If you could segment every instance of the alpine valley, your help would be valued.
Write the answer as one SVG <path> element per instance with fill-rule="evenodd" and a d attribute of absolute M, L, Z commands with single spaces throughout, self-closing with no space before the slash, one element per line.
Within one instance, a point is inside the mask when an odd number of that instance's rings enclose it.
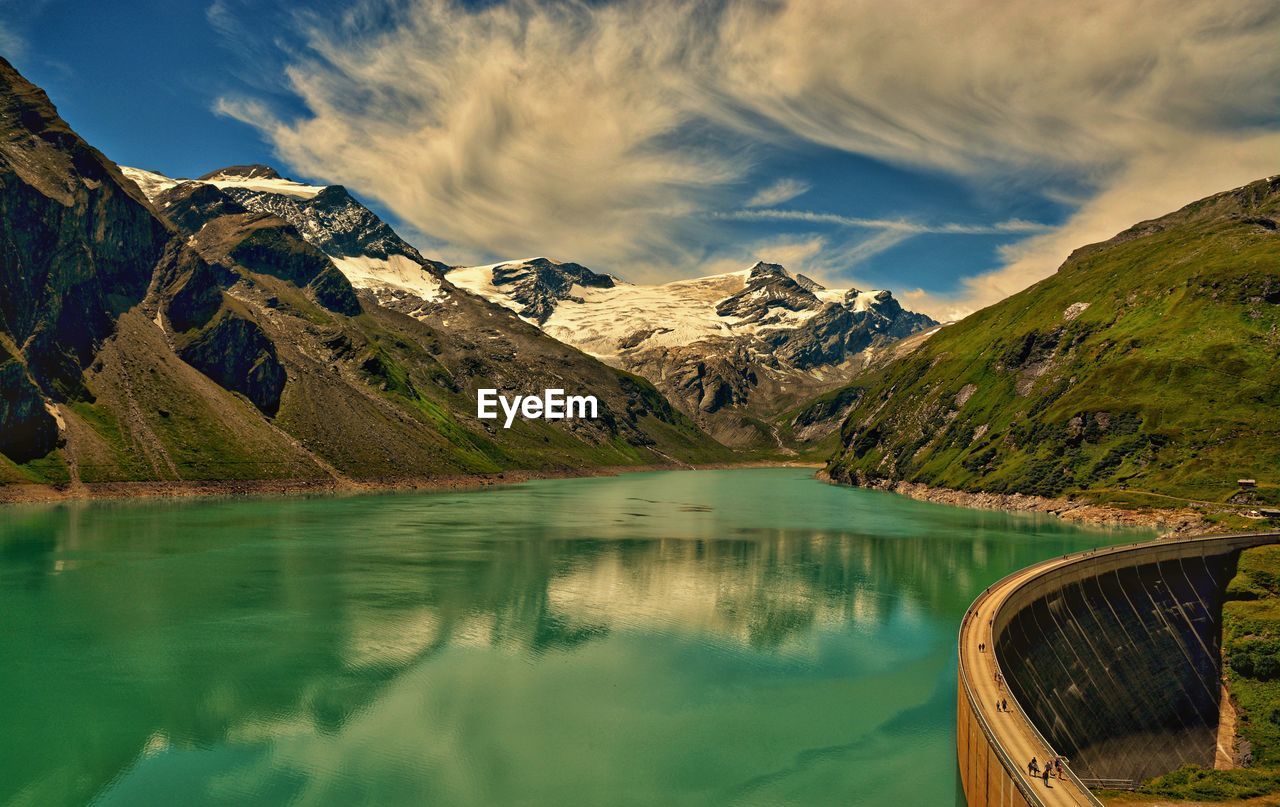
<path fill-rule="evenodd" d="M 49 486 L 73 493 L 120 483 L 264 483 L 324 487 L 529 470 L 568 473 L 596 467 L 718 463 L 768 455 L 728 446 L 777 447 L 782 441 L 766 419 L 814 394 L 846 384 L 861 355 L 935 323 L 901 309 L 888 293 L 833 292 L 767 263 L 741 273 L 654 288 L 635 287 L 576 265 L 540 260 L 457 270 L 423 256 L 342 187 L 301 184 L 261 165 L 232 166 L 189 181 L 116 165 L 72 132 L 43 92 L 1 63 L 0 214 L 0 482 Z M 601 401 L 598 420 L 516 421 L 509 430 L 475 418 L 477 388 L 525 392 L 554 388 L 591 393 Z M 840 421 L 833 410 L 819 431 L 832 436 Z M 661 324 L 645 334 L 645 313 Z"/>
<path fill-rule="evenodd" d="M 135 483 L 167 490 L 195 486 L 333 488 L 504 473 L 587 473 L 590 469 L 789 460 L 821 461 L 833 480 L 881 487 L 947 489 L 970 495 L 1080 496 L 1132 505 L 1200 504 L 1251 507 L 1280 502 L 1274 471 L 1280 464 L 1280 239 L 1280 179 L 1263 180 L 1213 196 L 1073 253 L 1054 276 L 948 327 L 903 308 L 888 290 L 831 289 L 775 263 L 663 285 L 638 285 L 573 262 L 536 257 L 480 266 L 453 266 L 424 256 L 343 187 L 299 183 L 264 165 L 231 166 L 191 180 L 116 165 L 72 132 L 42 91 L 0 62 L 0 496 L 26 486 L 73 496 Z M 598 419 L 515 420 L 510 427 L 475 417 L 479 389 L 525 395 L 553 388 L 599 398 Z"/>

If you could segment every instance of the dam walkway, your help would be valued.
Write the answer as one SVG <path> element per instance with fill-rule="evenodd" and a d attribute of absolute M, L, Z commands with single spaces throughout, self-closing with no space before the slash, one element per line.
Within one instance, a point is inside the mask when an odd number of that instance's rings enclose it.
<path fill-rule="evenodd" d="M 1059 754 L 1028 715 L 1030 704 L 1020 704 L 1007 684 L 1006 675 L 1018 672 L 1003 670 L 996 646 L 1007 626 L 1036 599 L 1051 596 L 1065 586 L 1145 564 L 1224 556 L 1244 548 L 1280 542 L 1280 533 L 1251 534 L 1160 540 L 1098 549 L 1049 560 L 1014 573 L 993 584 L 976 599 L 964 617 L 959 633 L 958 662 L 957 754 L 964 791 L 970 807 L 993 805 L 1032 805 L 1042 807 L 1061 805 L 1102 805 L 1067 764 L 1064 777 L 1050 779 L 1047 788 L 1042 778 L 1030 776 L 1026 766 L 1035 757 L 1041 769 Z M 1008 702 L 1007 712 L 997 708 L 1002 699 Z M 1133 693 L 1135 697 L 1145 697 L 1146 693 Z"/>

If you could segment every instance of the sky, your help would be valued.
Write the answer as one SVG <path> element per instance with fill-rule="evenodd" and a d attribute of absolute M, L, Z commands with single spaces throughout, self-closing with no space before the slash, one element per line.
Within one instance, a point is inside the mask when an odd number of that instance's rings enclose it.
<path fill-rule="evenodd" d="M 229 164 L 264 162 L 297 179 L 345 185 L 430 256 L 455 265 L 537 256 L 575 261 L 635 282 L 658 282 L 746 268 L 759 259 L 781 263 L 833 287 L 888 288 L 909 307 L 945 320 L 960 318 L 1052 274 L 1072 250 L 1206 196 L 1280 171 L 1280 4 L 1270 0 L 1194 3 L 1171 0 L 1054 1 L 680 0 L 525 1 L 369 0 L 350 2 L 0 0 L 0 52 L 47 92 L 77 132 L 119 163 L 189 178 Z"/>

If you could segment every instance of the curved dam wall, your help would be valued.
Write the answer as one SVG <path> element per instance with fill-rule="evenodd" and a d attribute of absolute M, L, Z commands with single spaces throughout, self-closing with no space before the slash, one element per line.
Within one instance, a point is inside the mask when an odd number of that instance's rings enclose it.
<path fill-rule="evenodd" d="M 1238 550 L 1221 552 L 1210 546 L 1198 546 L 1193 554 L 1154 549 L 1135 566 L 1133 555 L 1117 555 L 1072 565 L 1046 574 L 1010 597 L 994 622 L 995 649 L 1010 691 L 1038 729 L 1059 753 L 1069 758 L 1074 772 L 1083 780 L 1125 780 L 1136 782 L 1171 771 L 1186 763 L 1212 768 L 1215 755 L 1220 697 L 1220 620 L 1226 585 L 1234 575 Z"/>
<path fill-rule="evenodd" d="M 1098 550 L 1047 561 L 998 581 L 974 602 L 961 628 L 957 750 L 964 792 L 971 807 L 982 805 L 1098 804 L 1086 786 L 1125 786 L 1190 763 L 1212 768 L 1217 744 L 1222 603 L 1241 549 L 1280 542 L 1280 533 L 1157 541 Z M 1068 777 L 1046 788 L 1028 777 L 1025 768 L 1032 755 L 1043 761 L 1059 754 L 1069 759 Z M 999 713 L 993 705 L 1007 693 L 1010 713 Z"/>

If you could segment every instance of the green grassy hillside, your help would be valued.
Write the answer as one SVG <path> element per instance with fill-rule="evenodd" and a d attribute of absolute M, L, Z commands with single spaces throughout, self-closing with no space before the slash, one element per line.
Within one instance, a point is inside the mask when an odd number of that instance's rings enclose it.
<path fill-rule="evenodd" d="M 1224 607 L 1224 659 L 1228 672 L 1229 688 L 1238 713 L 1237 734 L 1248 743 L 1253 764 L 1270 767 L 1280 783 L 1280 546 L 1266 546 L 1241 553 L 1237 576 L 1228 587 L 1228 600 Z"/>
<path fill-rule="evenodd" d="M 866 484 L 880 480 L 905 480 L 958 489 L 1047 495 L 1086 492 L 1097 498 L 1159 504 L 1163 496 L 1220 502 L 1237 497 L 1237 478 L 1257 478 L 1258 490 L 1243 497 L 1258 503 L 1280 503 L 1280 178 L 1272 178 L 1196 202 L 1170 215 L 1138 225 L 1108 241 L 1077 250 L 1053 276 L 936 334 L 915 352 L 860 380 L 853 392 L 860 397 L 841 430 L 841 449 L 828 466 L 833 478 Z"/>
<path fill-rule="evenodd" d="M 1247 758 L 1247 766 L 1231 770 L 1210 770 L 1189 766 L 1146 783 L 1138 794 L 1172 799 L 1214 802 L 1255 798 L 1280 793 L 1280 546 L 1265 546 L 1241 552 L 1236 578 L 1230 582 L 1223 610 L 1223 667 L 1236 712 L 1237 746 L 1234 750 L 1237 759 Z"/>

